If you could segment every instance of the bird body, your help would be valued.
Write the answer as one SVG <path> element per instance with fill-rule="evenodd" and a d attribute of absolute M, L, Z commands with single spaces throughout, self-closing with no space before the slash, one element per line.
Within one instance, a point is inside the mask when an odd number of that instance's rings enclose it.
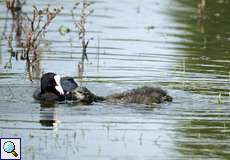
<path fill-rule="evenodd" d="M 42 76 L 41 81 L 41 86 L 35 91 L 33 96 L 36 100 L 47 101 L 60 101 L 69 100 L 79 102 L 86 104 L 90 104 L 94 102 L 100 102 L 104 101 L 112 103 L 126 103 L 124 104 L 130 103 L 143 104 L 150 105 L 156 103 L 161 103 L 166 101 L 170 102 L 172 101 L 172 97 L 167 94 L 167 92 L 160 88 L 150 87 L 145 86 L 130 90 L 121 93 L 117 93 L 104 97 L 102 97 L 98 96 L 85 87 L 78 86 L 78 85 L 74 80 L 73 78 L 69 77 L 64 77 L 62 78 L 54 73 L 47 73 Z"/>

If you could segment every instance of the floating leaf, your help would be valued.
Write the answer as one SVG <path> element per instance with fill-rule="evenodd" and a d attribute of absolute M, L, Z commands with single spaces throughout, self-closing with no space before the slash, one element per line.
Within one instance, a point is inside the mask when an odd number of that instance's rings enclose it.
<path fill-rule="evenodd" d="M 58 30 L 61 35 L 64 36 L 65 34 L 70 32 L 70 29 L 69 28 L 62 25 L 61 25 Z"/>

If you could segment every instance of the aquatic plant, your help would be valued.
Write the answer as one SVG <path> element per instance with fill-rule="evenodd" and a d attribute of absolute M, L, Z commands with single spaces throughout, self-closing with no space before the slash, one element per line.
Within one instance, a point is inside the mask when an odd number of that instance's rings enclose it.
<path fill-rule="evenodd" d="M 83 77 L 84 67 L 84 63 L 85 59 L 88 60 L 87 52 L 87 48 L 89 43 L 89 38 L 87 38 L 86 33 L 86 19 L 93 11 L 93 9 L 90 9 L 90 5 L 93 3 L 89 0 L 79 0 L 72 9 L 71 11 L 73 20 L 74 20 L 75 28 L 77 29 L 78 33 L 78 35 L 80 42 L 82 50 L 81 60 L 78 65 L 78 70 L 79 78 L 81 78 Z M 79 15 L 77 12 L 77 8 L 80 8 L 80 12 Z M 79 16 L 77 16 L 78 14 Z"/>
<path fill-rule="evenodd" d="M 22 6 L 26 3 L 25 0 L 5 0 L 5 3 L 8 10 L 10 10 L 13 18 L 14 19 L 18 16 L 18 12 L 21 12 L 22 8 Z"/>
<path fill-rule="evenodd" d="M 228 79 L 230 83 L 230 69 L 228 73 Z M 230 97 L 230 91 L 229 89 L 228 93 L 229 99 Z"/>
<path fill-rule="evenodd" d="M 11 69 L 12 67 L 12 62 L 11 64 L 12 58 L 12 57 L 16 57 L 17 60 L 18 56 L 18 51 L 15 51 L 13 44 L 14 39 L 13 35 L 15 35 L 15 41 L 17 47 L 20 47 L 21 41 L 22 29 L 22 7 L 25 3 L 25 1 L 21 0 L 6 0 L 5 3 L 7 9 L 7 13 L 10 12 L 12 17 L 12 21 L 11 30 L 7 36 L 7 30 L 8 28 L 7 23 L 7 19 L 6 17 L 5 22 L 2 34 L 1 33 L 1 38 L 2 40 L 6 40 L 8 45 L 9 50 L 7 51 L 11 54 L 10 55 L 8 62 L 5 64 L 4 68 L 7 69 Z M 15 34 L 14 33 L 15 31 Z"/>
<path fill-rule="evenodd" d="M 186 86 L 185 85 L 186 69 L 186 60 L 184 59 L 183 58 L 182 67 L 182 68 L 183 79 L 182 84 L 184 91 Z"/>
<path fill-rule="evenodd" d="M 58 8 L 54 8 L 52 11 L 49 7 L 49 6 L 39 10 L 36 6 L 33 6 L 32 17 L 27 17 L 28 22 L 24 24 L 27 26 L 24 26 L 24 31 L 26 35 L 26 38 L 24 46 L 25 52 L 25 56 L 27 60 L 31 60 L 29 58 L 29 54 L 31 54 L 35 56 L 35 58 L 37 54 L 37 50 L 40 44 L 42 36 L 43 37 L 44 37 L 48 27 L 56 16 L 56 15 L 60 13 L 63 8 L 64 7 Z"/>
<path fill-rule="evenodd" d="M 223 102 L 221 92 L 219 92 L 219 94 L 217 98 L 217 104 L 222 104 Z"/>
<path fill-rule="evenodd" d="M 5 66 L 5 68 L 11 68 L 11 60 L 13 56 L 17 59 L 26 60 L 27 70 L 30 80 L 32 80 L 33 71 L 37 72 L 39 65 L 37 61 L 37 57 L 39 54 L 39 48 L 41 48 L 41 41 L 45 36 L 48 27 L 56 16 L 56 15 L 60 13 L 63 8 L 64 7 L 50 9 L 50 6 L 44 7 L 43 9 L 39 9 L 35 6 L 32 7 L 32 15 L 30 16 L 26 14 L 22 11 L 22 7 L 25 2 L 18 0 L 6 0 L 6 7 L 10 12 L 12 16 L 12 29 L 8 36 L 4 36 L 8 42 L 9 49 L 9 53 L 11 53 L 9 61 Z M 16 46 L 12 46 L 14 39 L 16 43 Z M 15 35 L 15 38 L 12 36 Z M 11 32 L 15 32 L 15 34 Z"/>
<path fill-rule="evenodd" d="M 45 37 L 46 32 L 48 27 L 56 16 L 60 13 L 63 8 L 64 7 L 50 9 L 50 5 L 42 9 L 39 9 L 35 6 L 33 6 L 32 15 L 32 17 L 27 16 L 23 28 L 24 33 L 25 37 L 22 48 L 23 48 L 23 56 L 22 56 L 27 62 L 27 72 L 30 80 L 32 80 L 32 74 L 34 69 L 35 71 L 38 65 L 37 57 L 39 54 L 39 49 L 41 45 L 41 41 L 43 37 Z M 31 58 L 32 55 L 32 60 Z"/>
<path fill-rule="evenodd" d="M 12 32 L 8 37 L 7 35 L 7 40 L 9 48 L 9 53 L 10 51 L 11 55 L 8 61 L 4 66 L 5 69 L 12 69 L 12 58 L 14 53 L 13 49 L 12 40 L 13 42 L 12 34 Z"/>

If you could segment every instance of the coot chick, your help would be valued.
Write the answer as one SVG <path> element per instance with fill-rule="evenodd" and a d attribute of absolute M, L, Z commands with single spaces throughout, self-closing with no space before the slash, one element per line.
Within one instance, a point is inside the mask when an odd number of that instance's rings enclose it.
<path fill-rule="evenodd" d="M 36 89 L 36 90 L 33 95 L 33 96 L 36 100 L 49 101 L 55 101 L 74 100 L 78 100 L 78 98 L 77 97 L 72 95 L 71 92 L 78 87 L 77 83 L 75 82 L 73 78 L 68 77 L 64 77 L 62 78 L 58 75 L 54 74 L 56 73 L 48 72 L 50 73 L 43 74 L 40 84 L 40 88 Z"/>
<path fill-rule="evenodd" d="M 97 96 L 86 88 L 84 87 L 79 87 L 73 92 L 77 92 L 74 94 L 79 96 L 76 96 L 83 101 L 91 101 L 89 102 L 97 101 L 95 102 L 104 101 L 114 103 L 121 103 L 126 104 L 130 103 L 143 104 L 150 105 L 156 103 L 158 104 L 166 101 L 170 102 L 172 101 L 172 97 L 168 95 L 166 91 L 162 90 L 161 88 L 147 87 L 142 87 L 135 89 L 134 89 L 120 93 L 113 94 L 105 97 L 101 97 Z"/>
<path fill-rule="evenodd" d="M 166 101 L 170 102 L 172 101 L 172 97 L 167 94 L 167 92 L 160 88 L 148 87 L 144 86 L 146 87 L 142 87 L 135 89 L 134 89 L 120 93 L 113 94 L 109 96 L 105 97 L 105 100 L 109 102 L 116 103 L 126 103 L 124 104 L 130 103 L 143 104 L 150 105 L 156 103 L 158 104 Z"/>
<path fill-rule="evenodd" d="M 78 99 L 81 103 L 86 104 L 90 104 L 94 102 L 100 102 L 105 100 L 105 98 L 103 97 L 98 96 L 93 93 L 88 89 L 86 87 L 78 86 L 76 89 L 71 92 L 72 95 Z"/>

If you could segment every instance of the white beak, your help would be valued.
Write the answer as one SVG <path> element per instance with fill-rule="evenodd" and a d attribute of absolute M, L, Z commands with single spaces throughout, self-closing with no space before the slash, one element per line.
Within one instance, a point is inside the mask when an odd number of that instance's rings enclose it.
<path fill-rule="evenodd" d="M 59 95 L 64 95 L 64 91 L 62 87 L 60 82 L 61 78 L 60 75 L 56 75 L 55 74 L 54 79 L 57 85 L 56 84 L 55 89 L 61 94 Z"/>

